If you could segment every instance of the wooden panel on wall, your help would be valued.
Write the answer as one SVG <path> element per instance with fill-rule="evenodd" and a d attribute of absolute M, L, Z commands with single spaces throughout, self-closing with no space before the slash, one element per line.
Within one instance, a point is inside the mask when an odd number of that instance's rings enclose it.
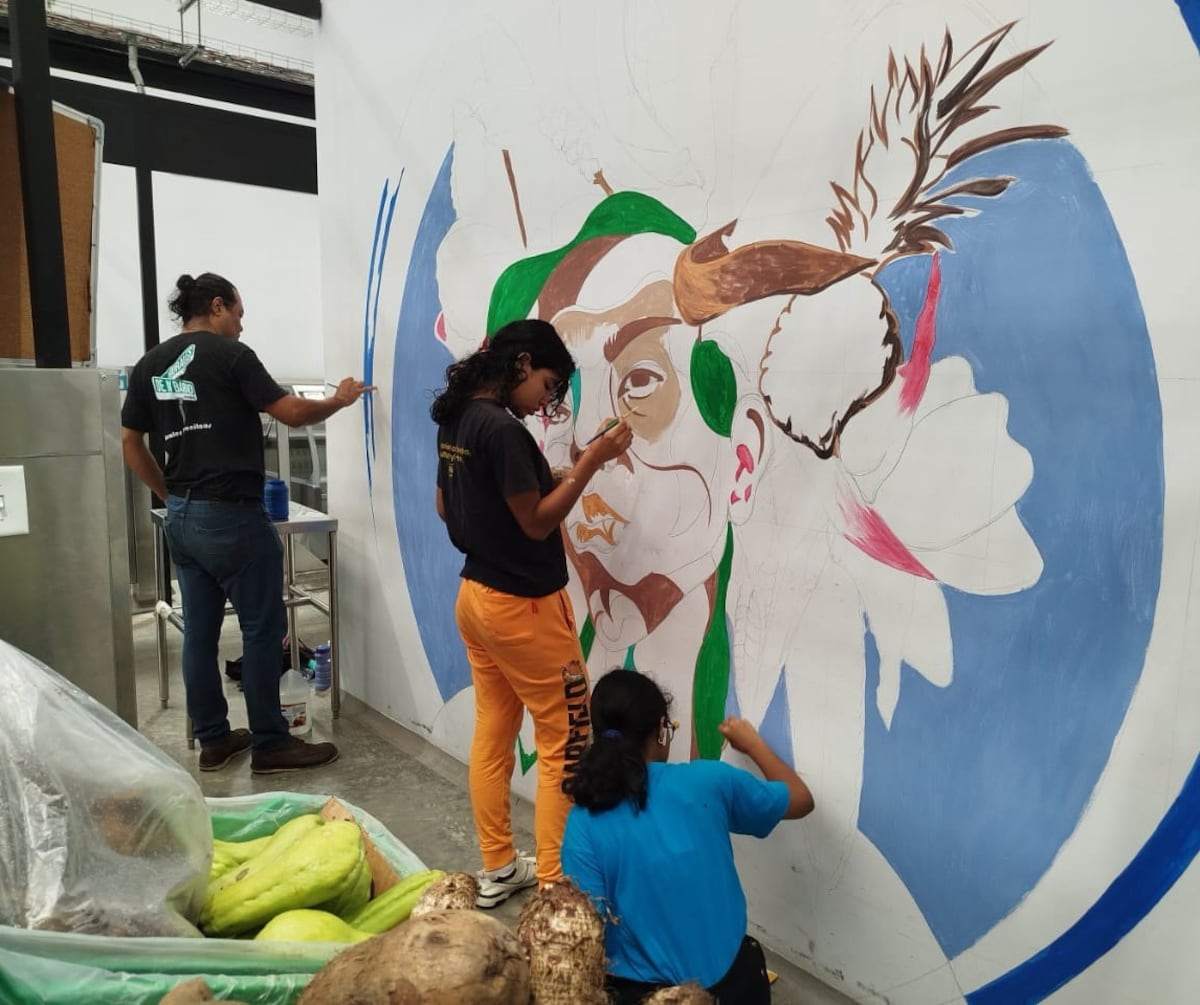
<path fill-rule="evenodd" d="M 99 138 L 92 125 L 56 108 L 54 118 L 70 331 L 71 358 L 74 363 L 91 362 L 92 264 L 93 214 L 96 183 L 96 148 Z M 35 358 L 16 129 L 15 98 L 11 92 L 0 93 L 0 359 L 31 360 Z"/>

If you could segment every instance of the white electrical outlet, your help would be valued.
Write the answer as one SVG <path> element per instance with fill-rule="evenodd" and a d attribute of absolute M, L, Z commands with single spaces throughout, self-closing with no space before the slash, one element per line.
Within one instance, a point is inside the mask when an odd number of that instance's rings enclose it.
<path fill-rule="evenodd" d="M 29 534 L 29 522 L 24 470 L 23 466 L 0 466 L 0 537 Z"/>

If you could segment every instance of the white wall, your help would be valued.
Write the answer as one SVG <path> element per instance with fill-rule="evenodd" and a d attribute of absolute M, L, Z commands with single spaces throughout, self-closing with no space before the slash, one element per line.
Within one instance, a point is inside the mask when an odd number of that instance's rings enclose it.
<path fill-rule="evenodd" d="M 176 329 L 165 304 L 176 278 L 184 272 L 214 271 L 229 278 L 241 292 L 246 312 L 242 338 L 253 347 L 269 371 L 280 379 L 321 377 L 324 373 L 324 346 L 321 329 L 320 250 L 316 196 L 234 183 L 154 173 L 157 274 L 161 290 L 160 328 L 164 338 Z"/>
<path fill-rule="evenodd" d="M 153 176 L 160 335 L 165 340 L 179 327 L 166 305 L 179 274 L 213 271 L 225 276 L 239 288 L 246 306 L 244 338 L 278 379 L 310 379 L 324 375 L 324 345 L 321 322 L 320 257 L 317 196 L 157 172 Z M 143 343 L 134 169 L 105 164 L 102 173 L 97 286 L 97 354 L 99 366 L 114 367 L 135 363 L 144 350 Z"/>
<path fill-rule="evenodd" d="M 141 307 L 141 289 L 137 220 L 137 201 L 134 168 L 105 164 L 101 168 L 100 182 L 99 231 L 97 245 L 95 328 L 97 365 L 110 368 L 134 364 L 144 351 L 144 342 Z"/>
<path fill-rule="evenodd" d="M 621 400 L 632 365 L 664 425 L 637 428 L 629 475 L 601 474 L 590 487 L 623 519 L 607 526 L 578 509 L 567 518 L 577 616 L 593 622 L 592 676 L 631 657 L 675 692 L 675 715 L 704 742 L 714 709 L 746 714 L 811 782 L 818 807 L 813 817 L 737 848 L 754 924 L 785 954 L 865 1002 L 1181 1002 L 1200 977 L 1194 952 L 1200 700 L 1188 658 L 1200 638 L 1192 596 L 1200 523 L 1194 444 L 1200 425 L 1200 353 L 1186 292 L 1200 280 L 1189 237 L 1200 225 L 1193 167 L 1200 152 L 1200 59 L 1176 4 L 1162 0 L 1097 13 L 1082 0 L 964 3 L 734 4 L 623 4 L 603 9 L 530 0 L 461 4 L 428 20 L 349 0 L 325 8 L 317 54 L 324 301 L 330 322 L 358 321 L 326 336 L 330 370 L 355 372 L 367 361 L 380 390 L 357 418 L 330 423 L 330 505 L 340 518 L 348 689 L 462 758 L 469 747 L 472 695 L 450 614 L 458 562 L 431 510 L 434 432 L 424 413 L 447 360 L 479 344 L 494 284 L 511 263 L 567 245 L 610 188 L 656 198 L 701 238 L 736 220 L 726 244 L 753 253 L 768 239 L 863 255 L 863 272 L 821 288 L 776 293 L 638 342 L 638 360 L 605 360 L 590 311 L 618 309 L 656 277 L 669 284 L 686 236 L 632 236 L 605 255 L 573 298 L 546 311 L 573 340 L 582 380 L 565 423 L 530 428 L 555 459 L 575 425 L 586 433 Z M 922 198 L 967 213 L 930 219 L 897 258 L 889 242 L 920 208 L 890 214 L 914 179 L 910 91 L 887 104 L 889 55 L 938 75 L 949 31 L 953 62 L 930 107 L 953 101 L 987 38 L 997 43 L 987 68 L 1028 60 L 975 103 L 996 106 L 935 150 L 932 181 L 958 143 L 995 131 L 989 150 L 962 158 L 942 186 L 986 179 L 991 193 L 938 202 L 936 184 Z M 691 381 L 696 340 L 715 342 L 733 362 L 732 426 L 716 436 L 702 417 L 713 385 Z M 714 586 L 725 585 L 729 638 L 718 665 L 698 657 Z M 650 572 L 674 581 L 682 599 L 652 625 L 636 584 Z M 869 393 L 828 458 L 800 444 Z M 894 378 L 881 362 L 883 306 L 896 314 L 904 369 Z M 831 182 L 862 198 L 849 233 L 827 223 L 845 208 Z M 614 582 L 607 608 L 589 552 Z M 645 202 L 622 213 L 637 227 L 653 218 Z M 732 286 L 766 279 L 734 262 Z M 854 184 L 859 135 L 866 151 L 865 184 Z M 507 150 L 520 203 L 522 233 L 503 156 Z M 733 557 L 727 577 L 718 566 L 728 533 Z"/>

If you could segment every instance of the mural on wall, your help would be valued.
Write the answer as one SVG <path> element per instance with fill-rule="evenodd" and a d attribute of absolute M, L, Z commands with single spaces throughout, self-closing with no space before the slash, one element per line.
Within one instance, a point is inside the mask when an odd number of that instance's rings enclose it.
<path fill-rule="evenodd" d="M 1009 25 L 961 47 L 948 30 L 927 52 L 886 56 L 881 81 L 864 83 L 866 124 L 847 140 L 847 176 L 832 181 L 828 207 L 807 231 L 772 234 L 768 222 L 738 220 L 701 230 L 662 199 L 597 170 L 591 206 L 564 200 L 554 223 L 575 213 L 569 241 L 546 245 L 520 182 L 521 148 L 448 143 L 415 237 L 400 305 L 391 394 L 392 499 L 410 600 L 430 668 L 445 703 L 469 698 L 470 677 L 452 617 L 459 562 L 432 510 L 435 452 L 426 409 L 447 363 L 512 318 L 535 315 L 555 322 L 581 368 L 559 413 L 529 423 L 552 465 L 568 464 L 604 417 L 628 414 L 635 446 L 595 478 L 563 526 L 592 675 L 612 666 L 638 666 L 667 685 L 690 740 L 675 756 L 727 757 L 714 726 L 729 711 L 749 717 L 809 780 L 818 801 L 811 825 L 777 832 L 747 888 L 794 905 L 796 933 L 823 968 L 900 1001 L 1038 1001 L 1081 971 L 1134 926 L 1196 853 L 1185 802 L 1160 846 L 1149 844 L 1123 882 L 1158 896 L 1107 895 L 1057 944 L 992 986 L 965 995 L 947 963 L 1002 920 L 1033 889 L 1077 823 L 1100 775 L 1142 669 L 1157 600 L 1163 521 L 1162 425 L 1153 358 L 1134 279 L 1102 195 L 1063 125 L 1024 122 L 1005 114 L 1017 76 L 1046 46 L 1011 52 Z M 482 235 L 507 228 L 513 252 L 483 285 L 466 251 Z M 381 275 L 392 204 L 383 187 L 370 271 Z M 492 174 L 505 181 L 507 205 L 469 197 Z M 378 299 L 378 278 L 368 281 L 366 318 Z M 864 962 L 855 947 L 893 944 Z M 376 334 L 368 319 L 363 350 L 370 362 Z"/>

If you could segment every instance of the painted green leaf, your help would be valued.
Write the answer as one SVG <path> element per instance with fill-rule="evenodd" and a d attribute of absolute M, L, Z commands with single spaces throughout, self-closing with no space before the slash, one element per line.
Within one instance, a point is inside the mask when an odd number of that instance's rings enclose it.
<path fill-rule="evenodd" d="M 731 526 L 727 531 L 726 545 L 717 573 L 717 586 L 712 615 L 697 658 L 694 681 L 693 708 L 698 753 L 701 758 L 716 760 L 720 758 L 723 738 L 716 727 L 724 720 L 729 681 L 730 647 L 725 609 L 727 591 L 732 561 L 733 537 Z"/>
<path fill-rule="evenodd" d="M 536 749 L 530 752 L 526 752 L 521 738 L 518 734 L 517 742 L 518 748 L 519 762 L 522 775 L 526 775 L 536 762 L 538 757 Z"/>
<path fill-rule="evenodd" d="M 573 240 L 561 248 L 515 262 L 502 273 L 493 287 L 488 311 L 487 334 L 490 339 L 506 323 L 528 317 L 531 310 L 548 278 L 561 261 L 577 246 L 595 237 L 655 233 L 672 237 L 684 244 L 690 244 L 697 238 L 694 228 L 656 199 L 638 192 L 624 191 L 608 196 L 594 208 Z"/>
<path fill-rule="evenodd" d="M 730 436 L 737 395 L 736 380 L 731 362 L 715 342 L 702 340 L 696 342 L 692 351 L 690 379 L 699 410 L 704 421 L 714 432 L 723 437 Z"/>
<path fill-rule="evenodd" d="M 582 629 L 580 633 L 580 642 L 585 662 L 590 658 L 590 654 L 595 638 L 595 629 L 589 614 L 586 618 Z"/>

